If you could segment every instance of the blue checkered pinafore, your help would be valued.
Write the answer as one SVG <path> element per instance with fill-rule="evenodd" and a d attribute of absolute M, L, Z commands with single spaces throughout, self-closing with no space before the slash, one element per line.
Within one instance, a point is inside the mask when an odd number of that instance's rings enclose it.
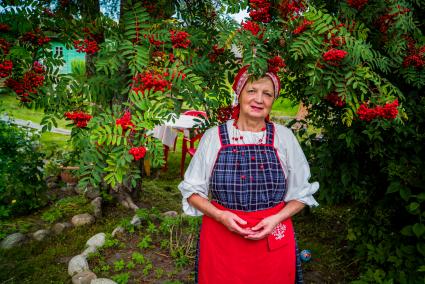
<path fill-rule="evenodd" d="M 235 210 L 252 211 L 267 209 L 275 206 L 283 201 L 286 191 L 286 178 L 275 149 L 273 145 L 274 131 L 274 125 L 267 122 L 266 127 L 265 144 L 231 144 L 226 124 L 220 125 L 219 130 L 221 145 L 212 173 L 210 180 L 210 190 L 212 195 L 212 199 L 227 208 Z"/>
<path fill-rule="evenodd" d="M 213 200 L 227 208 L 234 210 L 240 210 L 249 212 L 271 208 L 284 201 L 286 190 L 286 178 L 276 150 L 274 147 L 274 125 L 271 123 L 266 123 L 266 135 L 264 144 L 231 144 L 226 123 L 219 126 L 219 133 L 221 145 L 210 179 L 210 190 Z M 303 283 L 301 265 L 298 250 L 296 247 L 297 262 L 296 265 L 296 283 Z M 197 268 L 195 275 L 197 284 Z"/>

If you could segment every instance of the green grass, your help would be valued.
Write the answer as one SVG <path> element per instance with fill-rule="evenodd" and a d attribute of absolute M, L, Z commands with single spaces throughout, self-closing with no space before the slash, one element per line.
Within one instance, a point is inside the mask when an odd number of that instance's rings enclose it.
<path fill-rule="evenodd" d="M 67 272 L 67 268 L 70 258 L 80 253 L 84 250 L 86 241 L 92 236 L 100 232 L 111 232 L 119 223 L 126 212 L 119 208 L 112 210 L 108 210 L 109 213 L 93 225 L 73 228 L 58 236 L 53 236 L 48 240 L 41 242 L 34 241 L 22 246 L 9 250 L 0 250 L 0 266 L 4 273 L 0 273 L 0 283 L 70 283 L 71 278 Z"/>
<path fill-rule="evenodd" d="M 34 122 L 40 124 L 41 121 L 44 115 L 43 109 L 32 109 L 20 104 L 19 100 L 17 100 L 16 96 L 8 94 L 2 93 L 0 96 L 0 104 L 2 105 L 1 109 L 3 114 L 7 113 L 8 116 L 18 119 L 29 120 Z M 59 128 L 68 128 L 66 126 L 67 122 L 63 119 L 57 121 Z"/>
<path fill-rule="evenodd" d="M 7 113 L 7 115 L 16 119 L 30 120 L 31 121 L 39 124 L 43 118 L 44 114 L 42 109 L 34 110 L 36 109 L 30 109 L 21 104 L 16 98 L 16 96 L 4 93 L 0 93 L 0 114 L 3 115 Z M 43 151 L 51 152 L 51 151 L 59 148 L 66 149 L 70 149 L 70 145 L 67 141 L 69 140 L 69 136 L 56 133 L 46 132 L 41 134 L 40 142 L 41 142 Z M 60 128 L 71 129 L 68 127 L 66 127 L 67 122 L 64 120 L 57 120 L 58 126 Z"/>
<path fill-rule="evenodd" d="M 56 133 L 49 132 L 45 132 L 41 134 L 40 142 L 42 146 L 42 151 L 47 153 L 60 149 L 66 150 L 70 150 L 73 148 L 72 147 L 69 142 L 70 136 Z"/>
<path fill-rule="evenodd" d="M 299 106 L 299 102 L 294 102 L 286 98 L 279 98 L 273 105 L 272 109 L 271 114 L 272 117 L 281 116 L 288 116 L 293 117 L 297 114 Z"/>

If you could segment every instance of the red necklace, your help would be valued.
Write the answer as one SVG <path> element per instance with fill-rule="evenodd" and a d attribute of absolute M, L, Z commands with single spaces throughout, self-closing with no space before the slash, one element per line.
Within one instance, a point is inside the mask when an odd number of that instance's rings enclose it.
<path fill-rule="evenodd" d="M 233 123 L 234 131 L 232 131 L 233 133 L 233 137 L 231 137 L 231 140 L 235 142 L 241 141 L 241 144 L 245 144 L 243 135 L 240 132 L 240 130 L 237 124 L 237 120 L 235 119 Z M 257 144 L 262 144 L 264 141 L 266 127 L 261 128 L 261 130 L 263 133 L 262 137 L 258 140 Z"/>

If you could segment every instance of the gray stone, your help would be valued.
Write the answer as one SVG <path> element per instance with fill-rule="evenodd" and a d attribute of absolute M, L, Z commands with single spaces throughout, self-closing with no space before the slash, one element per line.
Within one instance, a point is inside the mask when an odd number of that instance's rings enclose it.
<path fill-rule="evenodd" d="M 94 214 L 96 218 L 100 218 L 102 215 L 102 210 L 101 206 L 102 204 L 102 199 L 101 197 L 97 197 L 91 201 L 91 205 L 93 206 L 94 210 Z"/>
<path fill-rule="evenodd" d="M 78 186 L 77 187 L 77 182 L 67 182 L 66 185 L 67 190 L 70 191 L 76 191 L 76 189 Z"/>
<path fill-rule="evenodd" d="M 164 216 L 173 217 L 177 217 L 178 215 L 179 214 L 175 211 L 168 211 L 163 213 Z"/>
<path fill-rule="evenodd" d="M 87 257 L 88 257 L 88 255 L 92 253 L 96 253 L 97 252 L 97 248 L 92 246 L 90 246 L 86 248 L 81 254 L 82 256 Z"/>
<path fill-rule="evenodd" d="M 92 187 L 90 186 L 86 188 L 84 193 L 86 197 L 90 199 L 94 199 L 100 197 L 100 189 L 98 188 Z"/>
<path fill-rule="evenodd" d="M 55 182 L 49 182 L 48 181 L 47 186 L 49 189 L 53 189 L 58 188 L 58 184 Z"/>
<path fill-rule="evenodd" d="M 137 227 L 141 225 L 141 221 L 140 217 L 139 217 L 136 215 L 134 215 L 131 221 L 131 224 Z"/>
<path fill-rule="evenodd" d="M 45 230 L 41 229 L 43 230 L 39 230 L 33 233 L 32 235 L 35 240 L 40 241 L 44 240 L 46 237 L 50 235 L 50 231 L 49 230 Z"/>
<path fill-rule="evenodd" d="M 106 236 L 105 233 L 98 233 L 90 238 L 86 243 L 86 245 L 90 247 L 90 246 L 98 248 L 98 247 L 102 247 L 104 245 Z"/>
<path fill-rule="evenodd" d="M 74 190 L 76 194 L 80 195 L 84 195 L 85 193 L 85 189 L 77 186 L 76 186 L 72 189 Z"/>
<path fill-rule="evenodd" d="M 68 273 L 71 277 L 72 276 L 80 272 L 89 270 L 89 266 L 87 261 L 85 257 L 81 255 L 76 255 L 69 261 L 68 268 Z"/>
<path fill-rule="evenodd" d="M 98 278 L 93 280 L 92 280 L 90 284 L 117 284 L 117 283 L 109 279 L 105 278 Z"/>
<path fill-rule="evenodd" d="M 75 284 L 89 284 L 93 281 L 91 280 L 97 279 L 97 275 L 90 271 L 84 271 L 77 274 L 72 277 L 72 283 Z"/>
<path fill-rule="evenodd" d="M 66 222 L 62 223 L 55 223 L 57 224 L 53 225 L 52 230 L 55 234 L 61 234 L 64 230 L 72 227 L 72 224 L 68 223 L 69 222 Z"/>
<path fill-rule="evenodd" d="M 112 232 L 112 236 L 114 237 L 118 235 L 121 235 L 125 233 L 125 229 L 123 227 L 119 226 L 115 228 Z"/>
<path fill-rule="evenodd" d="M 6 238 L 1 241 L 0 246 L 1 248 L 5 249 L 9 249 L 17 246 L 23 243 L 26 239 L 25 235 L 21 233 L 15 233 L 6 237 Z"/>
<path fill-rule="evenodd" d="M 83 213 L 85 214 L 81 214 L 73 216 L 71 222 L 74 226 L 79 226 L 88 225 L 94 223 L 95 219 L 93 216 L 87 213 Z"/>

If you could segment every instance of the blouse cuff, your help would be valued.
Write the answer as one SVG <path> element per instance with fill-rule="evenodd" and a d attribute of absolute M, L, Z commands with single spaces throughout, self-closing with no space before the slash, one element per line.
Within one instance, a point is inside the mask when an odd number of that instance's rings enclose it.
<path fill-rule="evenodd" d="M 313 195 L 319 188 L 319 183 L 317 182 L 313 182 L 301 190 L 295 194 L 291 195 L 287 195 L 285 198 L 285 202 L 287 202 L 291 200 L 296 200 L 305 204 L 311 207 L 315 207 L 319 205 L 318 203 L 313 196 Z"/>
<path fill-rule="evenodd" d="M 181 192 L 183 197 L 182 200 L 182 208 L 184 213 L 190 216 L 201 216 L 204 214 L 203 213 L 194 207 L 190 205 L 187 199 L 193 194 L 197 194 L 202 197 L 206 199 L 208 199 L 208 198 L 204 192 L 203 187 L 191 186 L 187 188 L 184 187 L 188 185 L 183 183 L 186 183 L 183 181 L 179 186 L 179 188 Z"/>

